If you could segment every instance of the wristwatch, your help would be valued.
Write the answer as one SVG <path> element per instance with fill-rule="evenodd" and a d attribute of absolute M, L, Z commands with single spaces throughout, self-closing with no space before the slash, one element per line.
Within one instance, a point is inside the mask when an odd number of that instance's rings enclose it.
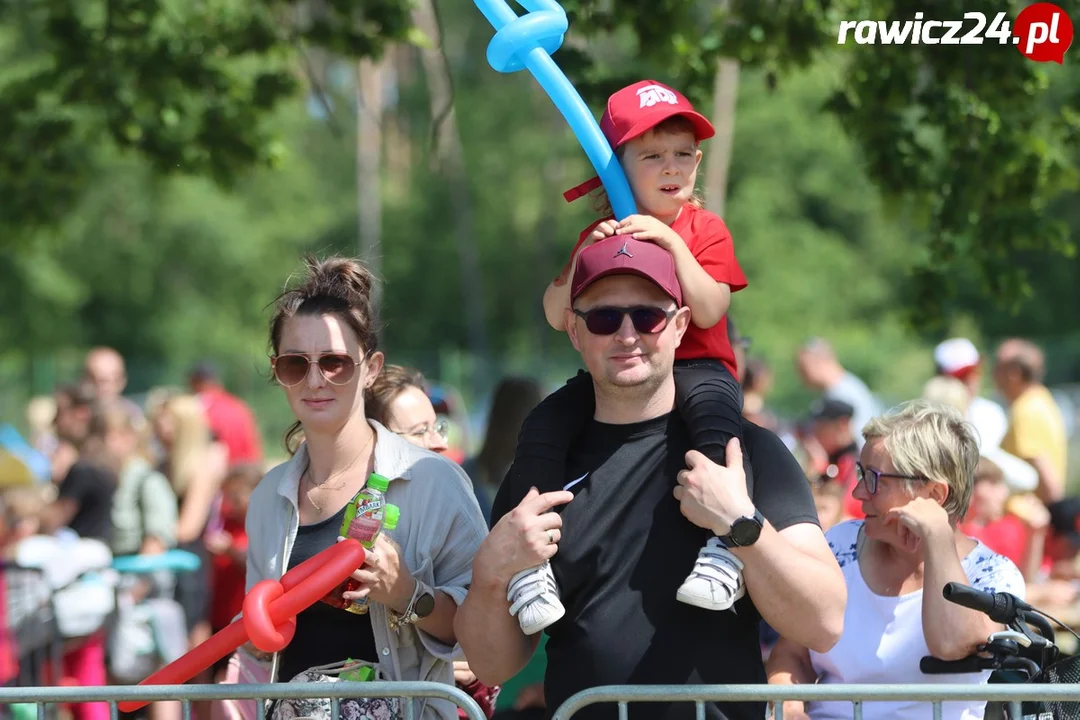
<path fill-rule="evenodd" d="M 757 542 L 766 519 L 756 508 L 752 517 L 743 516 L 735 520 L 730 529 L 729 534 L 721 538 L 728 546 L 745 547 L 751 546 Z"/>
<path fill-rule="evenodd" d="M 421 581 L 417 580 L 417 585 L 411 605 L 406 611 L 406 616 L 410 618 L 410 623 L 427 617 L 432 613 L 435 607 L 435 600 L 434 591 Z"/>
<path fill-rule="evenodd" d="M 399 615 L 391 610 L 390 626 L 395 631 L 402 625 L 414 623 L 427 617 L 432 613 L 435 607 L 435 597 L 433 589 L 418 579 L 414 579 L 416 584 L 413 595 L 403 613 Z"/>

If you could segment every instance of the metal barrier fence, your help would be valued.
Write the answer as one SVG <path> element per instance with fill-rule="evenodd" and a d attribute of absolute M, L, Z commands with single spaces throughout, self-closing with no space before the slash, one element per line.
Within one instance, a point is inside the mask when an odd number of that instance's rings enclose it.
<path fill-rule="evenodd" d="M 943 701 L 983 701 L 1008 704 L 1010 717 L 1021 718 L 1021 703 L 1039 701 L 1080 702 L 1080 684 L 1001 684 L 837 685 L 704 685 L 672 686 L 609 686 L 587 689 L 568 698 L 554 713 L 553 720 L 567 720 L 585 707 L 600 703 L 618 703 L 619 720 L 628 719 L 628 703 L 673 702 L 694 702 L 698 720 L 705 720 L 705 702 L 777 702 L 774 718 L 783 720 L 781 704 L 786 701 L 844 701 L 853 703 L 853 720 L 862 720 L 863 703 L 878 701 L 932 702 L 933 720 L 941 720 Z"/>
<path fill-rule="evenodd" d="M 48 703 L 109 702 L 111 720 L 119 718 L 118 703 L 130 701 L 182 701 L 183 720 L 191 720 L 191 701 L 233 700 L 330 699 L 332 718 L 339 717 L 339 701 L 347 698 L 432 698 L 450 701 L 464 710 L 470 720 L 486 720 L 484 713 L 472 698 L 453 685 L 430 682 L 371 682 L 251 684 L 113 686 L 59 688 L 55 687 L 0 688 L 0 706 L 17 703 L 37 704 L 37 720 L 46 720 Z M 412 702 L 405 702 L 405 720 L 418 720 Z"/>

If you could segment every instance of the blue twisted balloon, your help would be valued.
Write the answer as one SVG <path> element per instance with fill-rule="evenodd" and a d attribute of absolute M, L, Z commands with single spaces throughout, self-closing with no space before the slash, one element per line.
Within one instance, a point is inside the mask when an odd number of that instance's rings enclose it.
<path fill-rule="evenodd" d="M 607 193 L 615 218 L 621 220 L 637 211 L 629 184 L 615 154 L 588 107 L 550 55 L 561 47 L 568 23 L 565 11 L 555 0 L 516 0 L 529 12 L 520 18 L 504 0 L 473 0 L 496 32 L 487 49 L 487 59 L 492 68 L 505 74 L 527 68 L 552 100 L 569 124 L 596 171 Z"/>

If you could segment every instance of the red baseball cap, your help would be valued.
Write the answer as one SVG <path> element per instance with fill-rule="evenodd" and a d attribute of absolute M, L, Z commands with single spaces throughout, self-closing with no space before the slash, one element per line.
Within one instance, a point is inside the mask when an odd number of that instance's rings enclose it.
<path fill-rule="evenodd" d="M 654 243 L 636 240 L 623 236 L 612 236 L 587 247 L 579 254 L 571 286 L 571 303 L 588 287 L 601 278 L 613 275 L 630 274 L 642 277 L 652 282 L 675 300 L 678 307 L 682 305 L 682 293 L 671 254 Z"/>
<path fill-rule="evenodd" d="M 715 129 L 706 117 L 695 111 L 688 99 L 676 90 L 653 80 L 643 80 L 621 89 L 610 96 L 600 123 L 600 128 L 613 149 L 645 133 L 671 117 L 678 116 L 686 117 L 692 124 L 696 140 L 700 142 L 715 136 Z M 599 177 L 595 177 L 563 194 L 568 203 L 602 186 Z"/>

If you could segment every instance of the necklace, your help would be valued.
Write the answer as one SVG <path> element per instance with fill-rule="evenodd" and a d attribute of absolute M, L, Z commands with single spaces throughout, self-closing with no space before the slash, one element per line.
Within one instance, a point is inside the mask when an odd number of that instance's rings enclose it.
<path fill-rule="evenodd" d="M 348 478 L 343 478 L 337 485 L 327 485 L 330 481 L 349 472 L 356 463 L 367 451 L 374 441 L 376 434 L 372 429 L 369 439 L 362 448 L 348 465 L 327 478 L 323 483 L 316 485 L 312 476 L 310 458 L 301 479 L 307 481 L 308 488 L 305 494 L 313 507 L 321 514 L 324 509 L 312 498 L 312 492 L 318 489 L 334 491 L 344 488 L 348 482 Z"/>

